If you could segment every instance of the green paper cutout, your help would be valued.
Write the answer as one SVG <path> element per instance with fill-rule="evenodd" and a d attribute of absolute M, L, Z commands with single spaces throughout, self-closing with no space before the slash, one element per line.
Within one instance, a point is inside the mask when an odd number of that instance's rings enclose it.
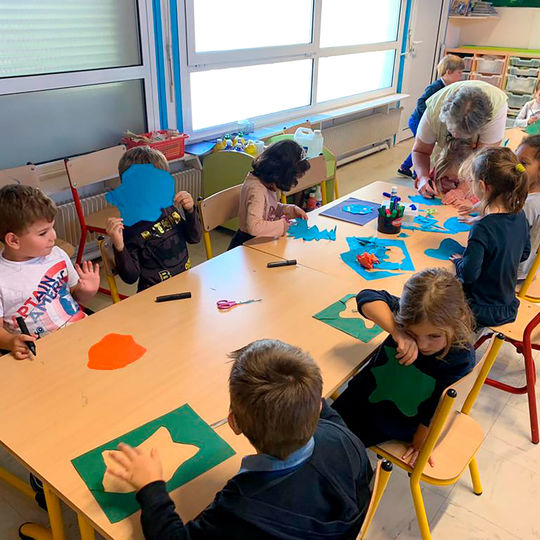
<path fill-rule="evenodd" d="M 346 303 L 352 298 L 357 295 L 349 294 L 344 297 L 313 316 L 314 318 L 323 322 L 364 342 L 368 342 L 383 331 L 380 327 L 376 325 L 372 328 L 367 328 L 361 316 L 357 318 L 342 318 L 339 314 L 346 309 Z"/>
<path fill-rule="evenodd" d="M 375 403 L 383 401 L 391 401 L 405 416 L 412 417 L 418 414 L 418 406 L 431 397 L 435 388 L 435 379 L 421 371 L 412 364 L 408 366 L 400 365 L 396 357 L 398 351 L 385 345 L 384 350 L 388 360 L 384 365 L 371 368 L 376 381 L 375 389 L 368 398 L 368 402 Z"/>
<path fill-rule="evenodd" d="M 540 134 L 540 121 L 538 121 L 534 123 L 529 125 L 528 126 L 525 130 L 528 135 L 536 135 Z"/>
<path fill-rule="evenodd" d="M 197 415 L 189 405 L 185 405 L 141 426 L 72 460 L 73 465 L 112 524 L 124 519 L 137 511 L 140 507 L 135 497 L 135 491 L 130 493 L 117 493 L 105 492 L 102 481 L 106 468 L 102 455 L 103 450 L 116 450 L 119 443 L 123 442 L 135 447 L 147 439 L 161 427 L 167 428 L 174 442 L 196 445 L 200 449 L 194 456 L 183 463 L 166 484 L 167 491 L 172 491 L 207 471 L 235 454 L 234 450 L 207 424 Z"/>

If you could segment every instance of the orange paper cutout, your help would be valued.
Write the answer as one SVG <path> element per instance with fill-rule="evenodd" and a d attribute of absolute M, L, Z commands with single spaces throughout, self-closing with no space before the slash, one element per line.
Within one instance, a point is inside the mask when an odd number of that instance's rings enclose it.
<path fill-rule="evenodd" d="M 147 350 L 135 342 L 133 336 L 112 333 L 106 335 L 101 341 L 91 346 L 88 353 L 89 359 L 87 366 L 91 369 L 102 370 L 111 370 L 123 368 L 141 358 Z"/>

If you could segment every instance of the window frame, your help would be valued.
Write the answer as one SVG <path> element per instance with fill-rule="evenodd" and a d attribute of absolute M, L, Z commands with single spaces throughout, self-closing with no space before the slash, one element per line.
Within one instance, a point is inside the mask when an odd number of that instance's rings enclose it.
<path fill-rule="evenodd" d="M 400 10 L 396 40 L 369 44 L 340 46 L 321 48 L 320 43 L 322 0 L 313 0 L 313 13 L 312 39 L 310 44 L 269 47 L 228 51 L 207 52 L 195 53 L 194 18 L 194 0 L 177 0 L 179 9 L 178 26 L 179 36 L 185 36 L 179 42 L 180 52 L 181 106 L 183 131 L 189 134 L 192 142 L 210 138 L 228 131 L 233 131 L 238 127 L 236 122 L 218 125 L 194 131 L 192 121 L 190 77 L 191 72 L 290 61 L 308 58 L 313 61 L 311 89 L 311 103 L 307 106 L 250 118 L 258 128 L 300 117 L 316 115 L 336 108 L 348 106 L 396 93 L 403 35 L 407 0 L 400 0 Z M 318 58 L 385 50 L 395 50 L 394 65 L 391 86 L 371 91 L 317 103 L 318 65 Z"/>

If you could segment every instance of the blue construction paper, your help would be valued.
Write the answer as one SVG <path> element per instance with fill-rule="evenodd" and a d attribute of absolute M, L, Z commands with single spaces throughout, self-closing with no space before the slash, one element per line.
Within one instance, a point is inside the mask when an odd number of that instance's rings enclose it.
<path fill-rule="evenodd" d="M 306 241 L 310 241 L 314 240 L 318 241 L 321 239 L 336 241 L 336 233 L 337 227 L 330 229 L 319 230 L 318 226 L 308 227 L 307 220 L 297 219 L 296 222 L 291 224 L 287 232 L 287 235 L 296 239 L 302 239 Z"/>
<path fill-rule="evenodd" d="M 444 223 L 443 227 L 453 234 L 455 233 L 468 231 L 473 227 L 466 223 L 462 222 L 461 223 L 457 217 L 448 218 Z"/>
<path fill-rule="evenodd" d="M 477 212 L 472 212 L 468 214 L 472 217 L 476 217 L 480 214 Z"/>
<path fill-rule="evenodd" d="M 401 233 L 397 235 L 399 236 L 398 237 L 402 238 L 409 237 L 410 235 L 406 233 Z"/>
<path fill-rule="evenodd" d="M 384 270 L 391 270 L 414 271 L 415 269 L 404 240 L 398 240 L 382 239 L 374 237 L 347 237 L 346 240 L 350 251 L 340 254 L 341 259 L 351 268 L 366 279 L 371 280 L 400 275 L 402 272 L 389 272 Z M 355 257 L 365 252 L 372 253 L 379 259 L 380 263 L 374 265 L 374 269 L 370 270 L 364 269 Z M 387 260 L 386 252 L 388 247 L 399 247 L 404 255 L 404 259 L 399 263 L 392 263 Z"/>
<path fill-rule="evenodd" d="M 130 226 L 141 221 L 155 222 L 161 216 L 162 210 L 173 205 L 175 190 L 174 179 L 168 171 L 158 169 L 151 164 L 133 164 L 122 174 L 122 182 L 120 186 L 104 195 L 107 201 L 118 208 L 126 226 Z"/>
<path fill-rule="evenodd" d="M 360 225 L 365 225 L 377 217 L 380 204 L 362 200 L 352 197 L 331 206 L 320 213 L 321 216 L 325 216 Z M 349 206 L 361 206 L 371 208 L 372 212 L 365 214 L 352 213 L 343 209 Z"/>
<path fill-rule="evenodd" d="M 469 231 L 471 229 L 471 225 L 460 222 L 457 217 L 453 217 L 446 220 L 443 225 L 439 225 L 438 219 L 428 216 L 418 216 L 413 220 L 413 224 L 407 223 L 402 223 L 402 229 L 413 230 L 420 230 L 430 232 L 448 234 L 454 234 L 461 232 Z"/>
<path fill-rule="evenodd" d="M 430 257 L 441 260 L 449 260 L 450 256 L 456 253 L 461 254 L 465 251 L 465 247 L 460 244 L 456 241 L 450 238 L 443 239 L 438 248 L 434 249 L 426 249 L 425 254 Z"/>
<path fill-rule="evenodd" d="M 420 195 L 417 195 L 413 196 L 409 196 L 410 200 L 417 204 L 422 204 L 430 206 L 439 206 L 443 204 L 441 199 L 435 198 L 426 198 Z"/>
<path fill-rule="evenodd" d="M 373 212 L 373 208 L 363 205 L 354 204 L 350 205 L 347 205 L 342 207 L 343 212 L 349 212 L 349 213 L 362 215 L 369 214 Z"/>

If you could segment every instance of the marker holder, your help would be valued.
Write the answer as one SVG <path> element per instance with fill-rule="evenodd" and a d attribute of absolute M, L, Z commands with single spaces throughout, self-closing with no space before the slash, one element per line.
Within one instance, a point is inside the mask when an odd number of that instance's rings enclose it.
<path fill-rule="evenodd" d="M 379 214 L 378 219 L 377 230 L 382 233 L 387 234 L 397 234 L 401 231 L 402 217 L 393 217 Z"/>

